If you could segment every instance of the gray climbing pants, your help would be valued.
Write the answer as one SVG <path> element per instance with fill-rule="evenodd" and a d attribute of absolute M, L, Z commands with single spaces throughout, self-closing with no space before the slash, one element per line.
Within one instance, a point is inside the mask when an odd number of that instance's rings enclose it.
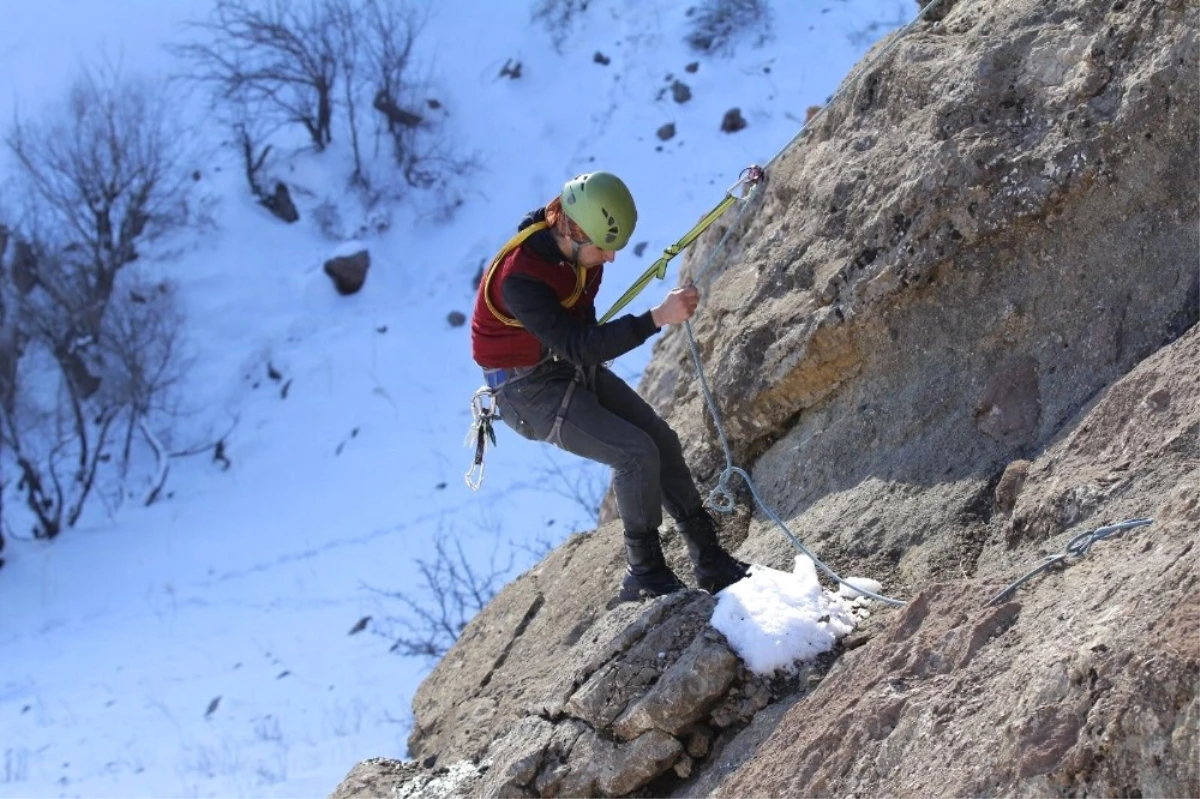
<path fill-rule="evenodd" d="M 612 467 L 619 514 L 628 532 L 648 532 L 660 528 L 663 507 L 677 520 L 699 513 L 703 503 L 685 461 L 678 435 L 627 383 L 602 366 L 580 371 L 564 361 L 550 361 L 500 387 L 496 396 L 503 422 L 525 438 L 553 443 L 561 449 Z"/>

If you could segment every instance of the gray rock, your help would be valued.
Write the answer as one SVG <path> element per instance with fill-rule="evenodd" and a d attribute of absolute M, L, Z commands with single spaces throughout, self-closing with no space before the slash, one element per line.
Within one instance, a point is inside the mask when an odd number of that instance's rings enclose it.
<path fill-rule="evenodd" d="M 655 728 L 677 736 L 695 722 L 700 720 L 722 698 L 736 678 L 740 661 L 716 632 L 697 637 L 679 659 L 659 677 L 653 688 L 627 710 L 612 726 L 613 731 L 626 741 Z"/>
<path fill-rule="evenodd" d="M 409 781 L 420 776 L 421 770 L 417 764 L 403 762 L 386 758 L 371 758 L 355 765 L 346 777 L 329 796 L 328 799 L 372 799 L 395 796 L 399 787 Z"/>
<path fill-rule="evenodd" d="M 605 796 L 623 796 L 643 786 L 672 767 L 683 752 L 682 743 L 662 731 L 651 731 L 632 741 L 620 744 L 605 740 L 593 733 L 583 735 L 572 754 L 567 773 L 555 794 L 559 796 L 593 796 L 598 792 Z"/>
<path fill-rule="evenodd" d="M 747 127 L 747 123 L 743 117 L 739 108 L 732 108 L 724 114 L 720 128 L 722 132 L 729 133 L 733 133 L 741 130 Z"/>
<path fill-rule="evenodd" d="M 299 220 L 300 216 L 286 184 L 281 181 L 276 183 L 274 191 L 269 195 L 262 196 L 260 200 L 261 204 L 277 217 L 283 221 L 290 224 Z"/>

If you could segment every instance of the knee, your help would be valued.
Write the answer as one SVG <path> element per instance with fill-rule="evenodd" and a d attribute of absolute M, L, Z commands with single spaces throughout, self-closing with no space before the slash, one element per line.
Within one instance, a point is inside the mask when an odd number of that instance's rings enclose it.
<path fill-rule="evenodd" d="M 660 418 L 654 432 L 654 438 L 660 451 L 664 453 L 682 453 L 682 443 L 677 433 L 665 421 Z"/>
<path fill-rule="evenodd" d="M 660 454 L 658 444 L 648 435 L 634 438 L 623 448 L 621 463 L 617 466 L 618 470 L 626 473 L 635 472 L 641 472 L 649 474 L 657 474 L 660 467 Z"/>

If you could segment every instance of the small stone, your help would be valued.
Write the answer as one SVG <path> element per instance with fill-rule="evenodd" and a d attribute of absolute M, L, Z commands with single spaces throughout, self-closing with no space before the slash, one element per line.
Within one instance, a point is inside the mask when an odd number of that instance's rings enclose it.
<path fill-rule="evenodd" d="M 702 725 L 697 725 L 691 729 L 686 741 L 686 752 L 690 757 L 698 759 L 707 756 L 711 748 L 711 744 L 713 736 L 713 731 L 709 727 Z"/>
<path fill-rule="evenodd" d="M 739 108 L 733 108 L 725 113 L 721 126 L 722 132 L 733 133 L 741 130 L 748 126 L 741 113 Z"/>

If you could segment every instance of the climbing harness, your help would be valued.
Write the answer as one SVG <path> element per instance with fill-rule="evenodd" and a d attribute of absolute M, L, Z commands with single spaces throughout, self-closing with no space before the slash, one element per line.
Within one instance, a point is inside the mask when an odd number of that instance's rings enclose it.
<path fill-rule="evenodd" d="M 742 171 L 737 182 L 726 191 L 726 196 L 690 230 L 676 242 L 665 249 L 663 255 L 648 268 L 597 322 L 603 324 L 609 320 L 648 286 L 652 279 L 664 280 L 669 261 L 689 246 L 732 206 L 735 202 L 747 200 L 754 188 L 765 180 L 765 171 L 757 165 L 751 165 Z"/>
<path fill-rule="evenodd" d="M 472 420 L 464 446 L 475 446 L 474 458 L 464 478 L 468 486 L 474 491 L 481 487 L 484 475 L 484 464 L 488 443 L 495 447 L 497 441 L 493 424 L 500 416 L 495 400 L 495 394 L 506 381 L 532 370 L 536 366 L 519 369 L 484 369 L 485 385 L 475 392 L 471 400 Z M 492 260 L 483 278 L 480 290 L 488 309 L 498 321 L 509 327 L 524 327 L 520 321 L 501 312 L 491 299 L 491 284 L 496 272 L 507 255 L 519 247 L 533 235 L 550 227 L 543 219 L 526 227 L 510 238 Z M 565 309 L 573 308 L 583 294 L 588 278 L 588 268 L 575 265 L 576 283 L 573 292 L 559 302 Z M 553 432 L 557 434 L 561 426 L 561 419 L 574 388 L 573 382 Z"/>
<path fill-rule="evenodd" d="M 561 429 L 571 401 L 578 386 L 582 385 L 588 389 L 595 390 L 596 372 L 598 368 L 594 365 L 588 367 L 576 366 L 574 375 L 566 390 L 558 408 L 552 428 L 546 440 L 562 448 Z"/>
<path fill-rule="evenodd" d="M 482 486 L 487 445 L 496 446 L 495 422 L 502 418 L 496 400 L 497 394 L 506 383 L 526 376 L 546 363 L 562 360 L 552 353 L 533 366 L 508 369 L 484 369 L 485 385 L 477 390 L 471 399 L 472 421 L 463 446 L 475 446 L 473 462 L 464 476 L 467 485 L 473 490 L 477 490 Z M 562 447 L 561 430 L 576 389 L 581 385 L 594 390 L 598 366 L 589 367 L 575 366 L 573 376 L 565 391 L 556 413 L 554 422 L 546 441 Z"/>
<path fill-rule="evenodd" d="M 1070 564 L 1069 558 L 1080 559 L 1086 555 L 1093 544 L 1110 536 L 1127 530 L 1151 524 L 1154 519 L 1149 517 L 1129 520 L 1115 524 L 1102 527 L 1075 536 L 1067 544 L 1063 552 L 1046 557 L 1041 564 L 1021 577 L 989 600 L 985 606 L 993 606 L 1007 599 L 1023 584 L 1038 574 L 1052 568 L 1064 568 Z"/>

